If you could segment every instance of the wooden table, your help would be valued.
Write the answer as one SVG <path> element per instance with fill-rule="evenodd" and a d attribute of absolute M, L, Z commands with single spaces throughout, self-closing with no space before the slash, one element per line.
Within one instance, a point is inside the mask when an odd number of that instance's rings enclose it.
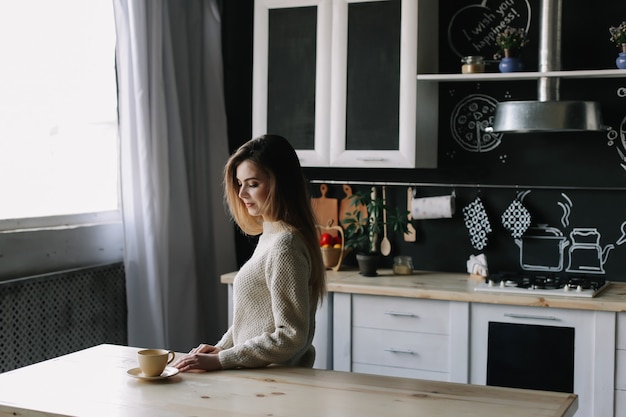
<path fill-rule="evenodd" d="M 0 374 L 0 416 L 124 416 L 141 417 L 178 416 L 290 416 L 307 417 L 395 416 L 534 417 L 553 417 L 572 416 L 577 408 L 577 395 L 569 394 L 438 382 L 311 369 L 273 367 L 253 370 L 231 370 L 208 373 L 186 373 L 155 381 L 146 381 L 129 376 L 126 371 L 136 367 L 135 348 L 112 345 L 100 345 L 54 359 Z"/>

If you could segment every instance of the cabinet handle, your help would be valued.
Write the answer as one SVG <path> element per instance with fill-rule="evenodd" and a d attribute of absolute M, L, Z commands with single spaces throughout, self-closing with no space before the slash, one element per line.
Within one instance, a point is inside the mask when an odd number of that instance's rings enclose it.
<path fill-rule="evenodd" d="M 519 319 L 532 319 L 545 320 L 556 321 L 560 321 L 560 319 L 556 317 L 552 316 L 534 315 L 521 314 L 511 313 L 505 313 L 504 316 L 507 317 Z"/>
<path fill-rule="evenodd" d="M 418 317 L 414 313 L 408 312 L 386 311 L 385 310 L 384 314 L 392 316 L 412 317 Z"/>
<path fill-rule="evenodd" d="M 385 348 L 384 350 L 388 352 L 395 353 L 405 354 L 409 354 L 413 355 L 417 353 L 412 350 L 408 349 L 389 348 Z"/>
<path fill-rule="evenodd" d="M 386 159 L 387 158 L 373 157 L 357 157 L 356 159 L 361 161 L 370 162 L 374 162 L 385 161 Z"/>

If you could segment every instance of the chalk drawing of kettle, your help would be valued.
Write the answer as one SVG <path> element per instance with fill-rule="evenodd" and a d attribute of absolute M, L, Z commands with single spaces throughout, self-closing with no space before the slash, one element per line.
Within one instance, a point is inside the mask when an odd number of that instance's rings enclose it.
<path fill-rule="evenodd" d="M 596 228 L 574 228 L 570 235 L 572 243 L 569 250 L 569 264 L 566 271 L 596 274 L 604 274 L 605 272 L 603 267 L 608 257 L 609 252 L 616 246 L 609 244 L 602 248 L 600 244 L 601 235 Z"/>
<path fill-rule="evenodd" d="M 617 240 L 616 244 L 619 245 L 626 243 L 626 221 L 624 221 L 621 225 L 621 235 L 619 239 Z"/>

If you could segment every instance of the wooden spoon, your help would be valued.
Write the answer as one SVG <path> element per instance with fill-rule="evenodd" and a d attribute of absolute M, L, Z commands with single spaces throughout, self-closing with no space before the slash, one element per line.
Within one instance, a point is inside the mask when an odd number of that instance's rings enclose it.
<path fill-rule="evenodd" d="M 387 236 L 387 230 L 386 207 L 385 209 L 386 201 L 386 187 L 382 185 L 383 200 L 382 198 L 383 206 L 383 238 L 381 242 L 380 251 L 383 256 L 388 256 L 391 252 L 391 244 Z"/>

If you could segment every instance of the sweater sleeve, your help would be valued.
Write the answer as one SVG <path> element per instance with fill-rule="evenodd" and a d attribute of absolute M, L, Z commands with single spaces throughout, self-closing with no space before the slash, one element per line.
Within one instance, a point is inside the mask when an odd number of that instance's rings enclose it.
<path fill-rule="evenodd" d="M 310 260 L 305 248 L 300 245 L 295 245 L 290 239 L 289 244 L 277 245 L 268 256 L 264 267 L 267 285 L 270 293 L 274 326 L 272 331 L 265 332 L 229 349 L 223 350 L 219 352 L 220 363 L 224 369 L 238 367 L 259 367 L 266 366 L 272 363 L 285 363 L 299 359 L 298 355 L 304 354 L 307 349 L 308 337 L 311 324 L 309 319 L 310 309 L 310 290 L 309 286 L 310 268 Z"/>
<path fill-rule="evenodd" d="M 232 326 L 231 326 L 216 345 L 214 346 L 218 347 L 222 349 L 227 349 L 233 346 L 233 340 L 232 333 L 233 329 Z"/>

